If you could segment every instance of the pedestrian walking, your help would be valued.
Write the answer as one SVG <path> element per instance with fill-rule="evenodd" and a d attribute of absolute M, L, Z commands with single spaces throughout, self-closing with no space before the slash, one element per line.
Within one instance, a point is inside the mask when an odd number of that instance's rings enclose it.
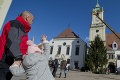
<path fill-rule="evenodd" d="M 22 59 L 22 55 L 26 54 L 27 48 L 28 47 L 26 43 L 28 39 L 28 32 L 30 31 L 31 27 L 30 25 L 32 24 L 34 16 L 33 18 L 33 15 L 28 11 L 24 11 L 14 20 L 10 20 L 12 21 L 7 22 L 3 28 L 2 33 L 0 37 L 0 79 L 3 80 L 10 80 L 12 77 L 12 75 L 10 71 L 9 70 L 9 66 L 13 64 L 14 60 L 17 61 L 21 61 Z M 13 13 L 14 15 L 14 12 Z"/>
<path fill-rule="evenodd" d="M 70 64 L 68 67 L 68 72 L 70 69 Z"/>
<path fill-rule="evenodd" d="M 58 58 L 56 56 L 55 61 L 54 59 L 52 66 L 53 64 L 53 69 L 52 73 L 53 77 L 56 77 L 56 73 L 58 68 L 59 63 L 58 62 Z"/>
<path fill-rule="evenodd" d="M 53 70 L 53 62 L 52 58 L 51 58 L 48 63 L 51 71 Z"/>
<path fill-rule="evenodd" d="M 106 75 L 110 74 L 109 73 L 109 68 L 107 66 L 106 71 Z"/>
<path fill-rule="evenodd" d="M 67 62 L 65 58 L 64 58 L 62 62 L 61 60 L 60 67 L 60 72 L 59 79 L 61 77 L 63 70 L 64 72 L 65 77 L 63 78 L 66 78 L 67 70 L 66 65 L 67 67 Z"/>

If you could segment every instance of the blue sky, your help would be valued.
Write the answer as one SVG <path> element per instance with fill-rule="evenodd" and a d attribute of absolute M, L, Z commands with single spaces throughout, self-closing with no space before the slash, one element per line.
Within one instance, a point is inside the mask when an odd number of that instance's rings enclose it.
<path fill-rule="evenodd" d="M 89 28 L 92 21 L 91 22 L 92 18 L 91 13 L 93 8 L 96 6 L 97 0 L 13 0 L 6 17 L 3 25 L 10 20 L 12 20 L 16 18 L 22 11 L 27 10 L 31 12 L 34 16 L 34 22 L 33 22 L 31 31 L 29 33 L 29 39 L 30 39 L 34 36 L 36 45 L 37 44 L 40 43 L 40 36 L 41 34 L 45 34 L 48 36 L 48 40 L 50 40 L 58 35 L 62 32 L 70 25 L 70 27 L 76 34 L 80 36 L 81 39 L 87 42 L 86 38 L 89 37 Z M 120 33 L 120 4 L 120 0 L 98 0 L 100 6 L 103 7 L 104 11 L 104 21 L 109 25 L 118 33 Z M 107 28 L 106 27 L 106 32 L 109 33 L 113 33 Z"/>

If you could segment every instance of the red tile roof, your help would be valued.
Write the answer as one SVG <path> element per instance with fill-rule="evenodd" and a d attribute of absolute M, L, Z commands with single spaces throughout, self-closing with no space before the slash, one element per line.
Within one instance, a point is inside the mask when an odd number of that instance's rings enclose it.
<path fill-rule="evenodd" d="M 65 30 L 60 34 L 56 37 L 54 38 L 79 38 L 79 36 L 78 36 L 69 28 L 68 28 Z"/>
<path fill-rule="evenodd" d="M 115 34 L 111 33 L 112 34 L 106 34 L 106 47 L 108 50 L 112 50 L 112 43 L 115 41 L 118 45 L 118 49 L 120 49 L 120 40 Z M 116 34 L 119 36 L 120 38 L 120 34 Z"/>

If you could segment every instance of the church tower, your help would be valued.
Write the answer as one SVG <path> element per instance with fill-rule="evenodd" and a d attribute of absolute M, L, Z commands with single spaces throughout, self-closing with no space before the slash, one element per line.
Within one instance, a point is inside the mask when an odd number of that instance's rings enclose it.
<path fill-rule="evenodd" d="M 102 6 L 101 8 L 98 2 L 98 0 L 97 0 L 97 4 L 96 5 L 94 9 L 93 7 L 92 14 L 92 22 L 90 26 L 89 37 L 89 42 L 94 41 L 96 35 L 97 36 L 98 35 L 102 40 L 103 41 L 105 42 L 106 40 L 105 32 L 106 30 L 106 26 L 103 24 L 105 23 L 103 23 L 98 19 L 96 15 L 94 15 L 94 12 L 97 12 L 98 16 L 103 20 L 103 17 L 104 11 Z"/>

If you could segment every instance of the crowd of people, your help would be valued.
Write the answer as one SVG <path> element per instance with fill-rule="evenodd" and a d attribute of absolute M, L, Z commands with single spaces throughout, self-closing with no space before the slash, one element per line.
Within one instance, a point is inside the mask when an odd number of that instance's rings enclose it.
<path fill-rule="evenodd" d="M 67 62 L 65 58 L 64 57 L 62 61 L 61 59 L 60 65 L 58 60 L 57 56 L 54 60 L 50 60 L 49 62 L 49 66 L 51 70 L 53 77 L 56 77 L 57 69 L 60 69 L 59 77 L 60 79 L 63 71 L 64 73 L 64 78 L 66 78 L 67 70 Z"/>

